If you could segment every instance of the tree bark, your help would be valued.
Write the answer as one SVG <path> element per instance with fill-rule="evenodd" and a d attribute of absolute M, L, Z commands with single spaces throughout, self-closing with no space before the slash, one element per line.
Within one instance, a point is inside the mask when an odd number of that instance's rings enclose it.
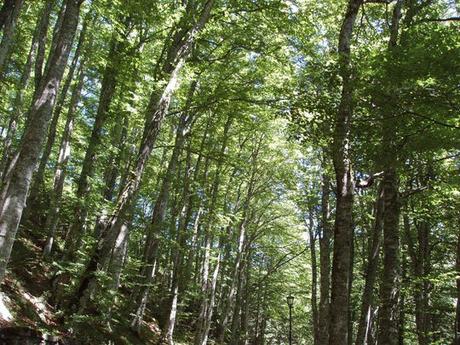
<path fill-rule="evenodd" d="M 44 20 L 40 19 L 44 16 L 48 16 L 51 14 L 47 12 L 47 7 L 45 7 L 39 19 L 36 24 L 33 35 L 31 44 L 25 65 L 22 72 L 21 78 L 17 86 L 17 90 L 13 104 L 13 110 L 9 122 L 5 140 L 4 141 L 0 171 L 2 175 L 2 184 L 8 165 L 12 158 L 14 148 L 13 146 L 21 117 L 25 118 L 23 113 L 24 99 L 24 92 L 29 82 L 33 64 L 34 64 L 36 58 L 39 35 Z"/>
<path fill-rule="evenodd" d="M 165 82 L 163 90 L 155 90 L 152 94 L 147 110 L 147 118 L 145 123 L 143 136 L 134 167 L 132 173 L 127 179 L 117 199 L 115 209 L 106 226 L 86 269 L 81 280 L 79 289 L 76 297 L 80 298 L 86 291 L 91 280 L 95 279 L 94 273 L 97 271 L 101 261 L 109 251 L 118 235 L 139 189 L 142 177 L 160 130 L 164 118 L 168 112 L 173 93 L 179 83 L 179 74 L 189 54 L 192 45 L 199 31 L 203 28 L 209 17 L 214 0 L 208 0 L 204 6 L 199 18 L 193 26 L 184 32 L 179 31 L 178 36 L 173 36 L 173 44 L 168 52 L 168 56 L 164 64 L 161 80 Z"/>
<path fill-rule="evenodd" d="M 88 24 L 88 19 L 85 19 L 79 38 L 78 43 L 64 83 L 57 100 L 49 127 L 45 147 L 42 154 L 37 171 L 34 175 L 33 181 L 30 190 L 30 194 L 28 200 L 28 206 L 25 211 L 24 218 L 37 218 L 36 215 L 39 214 L 41 209 L 40 198 L 44 181 L 46 167 L 56 138 L 58 121 L 59 121 L 68 92 L 74 78 L 75 71 L 78 65 L 82 51 L 85 42 L 86 32 Z"/>
<path fill-rule="evenodd" d="M 233 122 L 233 115 L 228 115 L 224 128 L 223 136 L 219 153 L 219 158 L 216 165 L 216 171 L 212 186 L 212 192 L 209 207 L 209 214 L 207 222 L 205 226 L 205 249 L 202 274 L 201 287 L 200 313 L 197 322 L 194 344 L 197 345 L 205 345 L 207 341 L 209 329 L 208 325 L 211 310 L 209 305 L 214 304 L 215 285 L 214 282 L 214 274 L 211 283 L 209 282 L 208 275 L 210 252 L 212 240 L 211 228 L 215 217 L 215 209 L 219 192 L 219 188 L 221 183 L 221 176 L 225 153 L 228 143 L 230 129 Z M 220 267 L 222 255 L 221 254 L 223 243 L 222 236 L 219 241 L 218 260 L 214 273 L 218 274 Z M 210 298 L 212 295 L 212 301 Z"/>
<path fill-rule="evenodd" d="M 64 71 L 78 22 L 80 6 L 83 0 L 66 0 L 67 5 L 63 23 L 55 50 L 50 58 L 52 68 L 44 75 L 40 89 L 35 98 L 29 113 L 30 120 L 24 134 L 19 151 L 8 170 L 2 195 L 0 213 L 0 281 L 3 280 L 17 230 L 25 204 L 33 171 L 38 160 L 44 141 L 52 110 Z"/>
<path fill-rule="evenodd" d="M 17 21 L 22 7 L 24 3 L 24 0 L 6 0 L 4 3 L 0 13 L 0 30 L 3 29 L 2 39 L 0 43 L 0 81 L 2 80 L 4 75 L 14 36 L 16 28 Z"/>
<path fill-rule="evenodd" d="M 353 231 L 352 220 L 353 196 L 354 184 L 350 158 L 350 129 L 353 111 L 353 92 L 350 48 L 354 25 L 362 0 L 350 0 L 340 32 L 338 48 L 339 56 L 339 73 L 342 78 L 342 95 L 336 118 L 333 145 L 333 157 L 336 179 L 337 191 L 334 233 L 334 244 L 332 274 L 330 317 L 330 332 L 329 345 L 348 345 L 349 284 L 349 273 L 351 250 L 351 232 Z"/>
<path fill-rule="evenodd" d="M 321 225 L 322 231 L 319 238 L 320 248 L 320 291 L 319 314 L 318 318 L 319 326 L 318 344 L 323 345 L 327 345 L 329 337 L 329 319 L 330 297 L 330 276 L 331 272 L 330 267 L 331 230 L 329 223 L 330 214 L 329 205 L 329 196 L 330 192 L 329 188 L 330 180 L 328 174 L 323 172 L 322 179 L 321 214 Z"/>
<path fill-rule="evenodd" d="M 312 325 L 313 329 L 314 341 L 314 345 L 319 345 L 319 320 L 317 291 L 318 277 L 317 270 L 316 247 L 316 239 L 317 235 L 313 229 L 313 210 L 309 210 L 309 220 L 307 225 L 309 233 L 310 246 L 311 266 L 312 273 L 311 290 L 311 299 L 312 317 L 313 323 Z"/>
<path fill-rule="evenodd" d="M 95 166 L 98 150 L 102 142 L 103 136 L 103 130 L 106 124 L 111 104 L 116 91 L 116 87 L 118 82 L 123 53 L 126 47 L 126 42 L 119 40 L 116 33 L 113 33 L 110 45 L 109 57 L 103 75 L 98 106 L 91 134 L 82 164 L 82 168 L 78 179 L 76 196 L 77 200 L 74 210 L 74 219 L 69 231 L 66 242 L 66 259 L 72 259 L 80 243 L 86 224 L 89 206 L 85 200 L 90 192 L 90 180 L 93 176 L 95 172 Z"/>
<path fill-rule="evenodd" d="M 43 74 L 43 69 L 45 57 L 46 46 L 48 29 L 49 27 L 50 16 L 55 0 L 47 0 L 45 3 L 44 12 L 40 19 L 39 29 L 38 34 L 38 39 L 37 54 L 35 62 L 35 73 L 34 77 L 35 85 L 35 90 L 39 89 L 40 84 Z"/>
<path fill-rule="evenodd" d="M 454 345 L 460 345 L 460 231 L 458 234 L 457 247 L 456 268 L 457 275 L 456 284 L 456 296 L 457 300 L 456 305 L 456 313 L 455 326 Z"/>
<path fill-rule="evenodd" d="M 365 272 L 365 283 L 361 301 L 360 320 L 359 318 L 358 330 L 355 345 L 371 345 L 372 331 L 374 327 L 374 297 L 375 281 L 377 277 L 377 273 L 379 261 L 383 223 L 384 199 L 383 189 L 380 185 L 374 209 L 375 221 L 372 231 L 371 244 L 368 253 L 367 262 Z"/>
<path fill-rule="evenodd" d="M 400 205 L 399 194 L 399 179 L 397 171 L 397 160 L 398 154 L 395 139 L 396 124 L 393 117 L 383 118 L 382 149 L 384 153 L 384 163 L 385 167 L 383 180 L 384 206 L 384 217 L 383 232 L 384 236 L 383 247 L 384 258 L 383 261 L 383 274 L 380 293 L 381 301 L 381 306 L 379 314 L 379 325 L 378 342 L 390 345 L 397 345 L 399 341 L 399 319 L 400 313 L 399 309 L 401 281 L 399 226 Z M 389 44 L 390 53 L 397 44 L 403 0 L 398 0 L 393 11 Z"/>
<path fill-rule="evenodd" d="M 383 248 L 384 255 L 383 266 L 383 273 L 380 296 L 381 298 L 381 306 L 379 314 L 379 331 L 378 338 L 380 343 L 391 345 L 397 345 L 399 337 L 399 313 L 400 273 L 399 242 L 399 221 L 400 207 L 398 182 L 395 169 L 390 168 L 385 171 L 383 182 L 383 189 L 385 204 L 383 231 L 384 235 Z"/>
<path fill-rule="evenodd" d="M 156 265 L 159 243 L 162 231 L 165 227 L 165 219 L 167 206 L 172 182 L 175 175 L 180 156 L 182 153 L 186 136 L 189 132 L 193 117 L 193 115 L 186 110 L 181 114 L 176 131 L 176 138 L 172 154 L 162 182 L 159 195 L 155 203 L 152 217 L 152 221 L 149 227 L 143 255 L 143 266 L 140 273 L 141 279 L 140 285 L 134 293 L 135 299 L 135 317 L 132 322 L 132 328 L 138 329 L 142 320 L 145 307 L 144 302 L 149 294 L 150 286 L 154 279 L 155 274 L 153 270 Z M 193 81 L 189 94 L 186 109 L 190 108 L 190 104 L 197 84 Z"/>
<path fill-rule="evenodd" d="M 50 206 L 45 225 L 48 234 L 43 251 L 43 255 L 46 257 L 50 255 L 54 241 L 55 234 L 59 219 L 59 215 L 67 167 L 71 152 L 70 143 L 73 132 L 75 116 L 77 112 L 77 108 L 83 86 L 84 78 L 83 63 L 79 66 L 78 78 L 71 97 L 65 127 L 62 135 L 58 158 L 56 164 L 54 177 L 53 190 L 50 199 Z"/>

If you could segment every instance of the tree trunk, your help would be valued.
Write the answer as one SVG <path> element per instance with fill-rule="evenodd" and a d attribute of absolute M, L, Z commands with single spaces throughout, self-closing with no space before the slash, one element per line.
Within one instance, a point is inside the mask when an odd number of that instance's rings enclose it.
<path fill-rule="evenodd" d="M 173 151 L 161 185 L 160 192 L 155 204 L 152 217 L 152 222 L 149 228 L 145 245 L 143 259 L 143 266 L 140 273 L 141 279 L 141 283 L 138 288 L 134 293 L 135 299 L 135 318 L 132 323 L 133 327 L 137 330 L 142 320 L 144 307 L 143 302 L 149 294 L 150 286 L 154 279 L 154 272 L 152 270 L 156 265 L 159 243 L 162 231 L 165 227 L 165 219 L 170 190 L 176 171 L 180 156 L 182 153 L 186 136 L 189 132 L 193 117 L 193 115 L 186 110 L 182 114 L 179 120 L 176 132 L 176 137 Z M 188 110 L 197 84 L 193 81 L 189 94 L 186 108 Z"/>
<path fill-rule="evenodd" d="M 43 254 L 46 257 L 50 255 L 52 250 L 55 234 L 59 219 L 59 214 L 65 179 L 67 171 L 67 165 L 70 158 L 70 143 L 73 132 L 75 116 L 76 116 L 77 108 L 83 86 L 84 79 L 83 62 L 78 73 L 79 76 L 73 91 L 69 106 L 67 118 L 61 141 L 54 177 L 53 190 L 50 199 L 50 203 L 49 212 L 46 219 L 45 228 L 48 232 L 46 242 L 44 247 Z"/>
<path fill-rule="evenodd" d="M 357 335 L 355 345 L 369 345 L 371 344 L 370 340 L 372 332 L 374 319 L 373 320 L 374 310 L 374 295 L 375 283 L 378 268 L 383 224 L 384 200 L 383 188 L 380 185 L 374 209 L 375 221 L 374 226 L 372 230 L 371 245 L 368 252 L 367 262 L 365 272 L 365 283 L 361 301 L 361 309 Z"/>
<path fill-rule="evenodd" d="M 381 308 L 379 314 L 379 325 L 378 342 L 390 345 L 397 345 L 399 341 L 399 301 L 401 273 L 399 251 L 400 251 L 399 228 L 400 203 L 399 198 L 399 180 L 397 170 L 397 150 L 395 141 L 395 134 L 396 126 L 395 119 L 388 114 L 388 118 L 383 119 L 382 149 L 384 153 L 384 164 L 385 168 L 383 182 L 384 204 L 384 218 L 383 231 L 384 235 L 383 250 L 384 255 L 383 266 L 383 274 L 380 293 L 381 299 Z M 389 48 L 390 53 L 397 43 L 403 0 L 398 0 L 393 11 L 389 44 Z"/>
<path fill-rule="evenodd" d="M 40 196 L 44 181 L 45 172 L 53 146 L 55 142 L 57 131 L 57 127 L 64 105 L 68 92 L 74 78 L 75 71 L 78 65 L 84 44 L 88 23 L 88 19 L 85 19 L 79 38 L 78 43 L 64 83 L 54 109 L 53 115 L 50 123 L 47 137 L 45 147 L 42 154 L 37 171 L 34 175 L 34 178 L 30 189 L 30 193 L 28 201 L 28 206 L 25 211 L 24 218 L 36 218 L 36 215 L 39 214 L 42 208 L 40 204 Z"/>
<path fill-rule="evenodd" d="M 336 118 L 333 146 L 333 159 L 336 177 L 337 192 L 334 236 L 334 244 L 332 274 L 330 317 L 330 332 L 329 345 L 348 345 L 349 283 L 349 272 L 351 251 L 352 213 L 354 184 L 350 158 L 350 131 L 353 109 L 353 91 L 350 47 L 354 25 L 362 0 L 350 0 L 347 9 L 340 33 L 338 46 L 340 75 L 342 79 L 342 95 Z"/>
<path fill-rule="evenodd" d="M 52 68 L 44 75 L 40 89 L 35 98 L 29 113 L 30 120 L 24 134 L 19 151 L 7 173 L 0 203 L 0 281 L 3 280 L 17 230 L 25 204 L 32 174 L 39 157 L 44 141 L 59 85 L 62 78 L 78 22 L 81 0 L 67 0 L 67 4 L 63 24 L 56 47 L 50 58 Z"/>
<path fill-rule="evenodd" d="M 168 57 L 165 61 L 162 80 L 166 81 L 164 89 L 160 92 L 154 91 L 150 100 L 147 111 L 147 119 L 144 127 L 144 131 L 135 165 L 131 174 L 127 179 L 118 197 L 115 209 L 106 226 L 93 254 L 91 256 L 88 265 L 83 274 L 78 291 L 75 297 L 79 299 L 86 291 L 89 286 L 91 281 L 95 279 L 95 273 L 112 246 L 119 233 L 125 217 L 130 209 L 139 189 L 142 177 L 160 130 L 162 122 L 168 111 L 172 96 L 175 89 L 179 83 L 179 74 L 189 54 L 190 49 L 198 32 L 203 28 L 209 17 L 214 1 L 208 0 L 196 24 L 190 29 L 186 31 L 184 36 L 175 37 L 180 39 L 171 48 L 168 53 Z"/>
<path fill-rule="evenodd" d="M 34 77 L 35 85 L 35 90 L 39 89 L 40 84 L 43 74 L 43 68 L 45 57 L 46 46 L 47 36 L 49 25 L 50 16 L 55 0 L 47 0 L 44 8 L 44 12 L 40 19 L 39 29 L 38 34 L 38 39 L 37 54 L 35 62 L 35 73 Z"/>
<path fill-rule="evenodd" d="M 90 180 L 93 176 L 95 171 L 96 156 L 102 142 L 103 136 L 103 130 L 106 124 L 110 107 L 115 93 L 120 71 L 120 66 L 125 48 L 127 42 L 119 41 L 116 33 L 113 33 L 110 45 L 109 57 L 103 75 L 98 106 L 91 134 L 82 164 L 82 168 L 78 179 L 76 196 L 77 200 L 74 210 L 74 219 L 69 231 L 66 242 L 66 258 L 71 260 L 79 246 L 86 224 L 89 206 L 85 200 L 90 192 Z"/>
<path fill-rule="evenodd" d="M 212 186 L 212 193 L 209 208 L 209 214 L 207 223 L 205 226 L 205 248 L 203 269 L 201 287 L 201 292 L 200 313 L 198 318 L 194 344 L 197 345 L 205 345 L 207 341 L 209 329 L 208 324 L 210 321 L 209 317 L 211 309 L 210 308 L 210 294 L 212 297 L 212 304 L 214 304 L 214 296 L 215 292 L 214 275 L 210 283 L 208 279 L 208 273 L 210 252 L 212 240 L 211 229 L 215 216 L 215 209 L 221 181 L 222 165 L 223 167 L 225 151 L 228 145 L 229 133 L 233 120 L 233 116 L 229 115 L 225 123 L 223 137 L 219 153 L 219 158 L 217 162 L 215 175 Z M 214 273 L 218 274 L 220 268 L 221 254 L 221 246 L 223 246 L 222 236 L 219 241 L 218 260 Z"/>
<path fill-rule="evenodd" d="M 314 345 L 319 345 L 319 317 L 318 313 L 317 292 L 317 286 L 318 282 L 317 273 L 316 245 L 316 235 L 313 229 L 313 210 L 310 210 L 308 226 L 310 245 L 311 267 L 312 272 L 311 291 L 311 300 L 312 316 L 313 324 L 312 324 L 314 339 Z"/>
<path fill-rule="evenodd" d="M 400 209 L 398 181 L 395 169 L 388 168 L 385 172 L 383 183 L 383 190 L 385 203 L 384 208 L 384 218 L 383 231 L 384 235 L 383 248 L 384 255 L 383 266 L 383 275 L 381 285 L 381 306 L 379 314 L 379 343 L 391 345 L 398 345 L 398 340 L 399 324 L 398 320 L 399 316 L 400 270 L 399 247 L 399 219 Z"/>
<path fill-rule="evenodd" d="M 456 284 L 457 289 L 456 290 L 456 296 L 457 300 L 456 305 L 456 311 L 455 328 L 454 345 L 460 345 L 460 231 L 458 234 L 457 247 L 456 268 L 457 275 Z"/>
<path fill-rule="evenodd" d="M 225 335 L 227 330 L 227 326 L 232 316 L 231 309 L 235 302 L 237 295 L 242 270 L 243 262 L 244 247 L 246 242 L 246 228 L 248 220 L 248 215 L 250 203 L 253 196 L 256 176 L 256 164 L 260 146 L 260 142 L 259 145 L 253 153 L 252 156 L 252 170 L 250 179 L 248 182 L 247 192 L 244 200 L 242 217 L 240 223 L 238 224 L 236 256 L 233 269 L 231 274 L 232 278 L 231 283 L 226 298 L 222 312 L 221 320 L 218 326 L 216 337 L 218 344 L 225 344 Z M 234 311 L 238 311 L 238 308 L 234 309 Z M 232 338 L 234 338 L 235 334 L 232 334 Z M 233 319 L 236 317 L 233 313 Z M 235 331 L 234 327 L 231 328 Z"/>
<path fill-rule="evenodd" d="M 431 289 L 429 280 L 428 279 L 431 270 L 430 249 L 430 231 L 429 224 L 425 221 L 421 221 L 416 224 L 418 238 L 417 253 L 414 264 L 415 282 L 416 280 L 414 293 L 415 307 L 416 328 L 419 344 L 420 345 L 429 345 L 431 342 L 430 335 L 432 320 L 431 320 L 429 300 L 429 293 Z"/>
<path fill-rule="evenodd" d="M 329 196 L 330 192 L 329 188 L 330 180 L 328 174 L 323 172 L 322 179 L 321 216 L 321 225 L 322 231 L 319 238 L 320 248 L 320 299 L 318 320 L 319 324 L 318 344 L 323 345 L 327 345 L 329 337 L 329 319 L 330 297 L 330 258 L 331 236 L 331 230 L 329 224 L 330 211 L 329 208 Z"/>
<path fill-rule="evenodd" d="M 4 178 L 5 172 L 12 158 L 13 152 L 14 151 L 13 146 L 19 124 L 21 117 L 25 117 L 23 113 L 24 97 L 24 92 L 27 87 L 30 78 L 32 67 L 36 57 L 39 34 L 41 30 L 41 25 L 43 21 L 41 19 L 37 21 L 27 59 L 22 72 L 21 78 L 17 86 L 17 90 L 13 104 L 13 110 L 9 122 L 5 140 L 4 141 L 0 171 L 2 175 L 2 184 Z M 47 15 L 46 7 L 40 17 Z"/>
<path fill-rule="evenodd" d="M 2 80 L 6 69 L 8 59 L 13 41 L 14 36 L 17 22 L 24 0 L 6 0 L 4 3 L 0 13 L 0 29 L 3 29 L 3 33 L 2 38 L 0 44 L 0 81 Z"/>

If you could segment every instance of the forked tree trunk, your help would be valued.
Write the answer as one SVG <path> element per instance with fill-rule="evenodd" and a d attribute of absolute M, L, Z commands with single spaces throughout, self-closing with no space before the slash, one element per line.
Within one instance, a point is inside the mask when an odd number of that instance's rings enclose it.
<path fill-rule="evenodd" d="M 332 274 L 330 316 L 330 332 L 329 345 L 348 345 L 348 338 L 349 290 L 351 250 L 351 234 L 353 230 L 352 217 L 354 183 L 350 158 L 350 132 L 353 110 L 353 89 L 350 48 L 354 25 L 358 12 L 363 0 L 349 0 L 339 37 L 338 51 L 339 55 L 339 73 L 342 78 L 342 93 L 339 107 L 336 118 L 333 145 L 333 161 L 335 170 L 337 190 L 335 222 L 334 231 L 334 244 Z"/>
<path fill-rule="evenodd" d="M 4 277 L 8 261 L 25 204 L 33 171 L 38 160 L 46 135 L 49 122 L 59 86 L 63 75 L 78 22 L 80 6 L 83 0 L 66 0 L 67 4 L 62 27 L 60 31 L 57 45 L 50 58 L 52 68 L 44 75 L 40 89 L 32 104 L 29 114 L 29 119 L 19 151 L 5 177 L 6 182 L 3 188 L 0 212 L 0 282 Z"/>

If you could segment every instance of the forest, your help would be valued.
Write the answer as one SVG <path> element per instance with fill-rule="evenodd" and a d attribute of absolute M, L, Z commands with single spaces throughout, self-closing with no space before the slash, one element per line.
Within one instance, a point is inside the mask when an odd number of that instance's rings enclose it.
<path fill-rule="evenodd" d="M 460 345 L 460 0 L 0 0 L 0 344 L 187 345 Z"/>

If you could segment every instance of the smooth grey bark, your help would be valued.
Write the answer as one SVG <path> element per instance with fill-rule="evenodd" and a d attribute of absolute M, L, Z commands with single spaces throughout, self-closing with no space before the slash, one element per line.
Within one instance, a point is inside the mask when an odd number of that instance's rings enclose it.
<path fill-rule="evenodd" d="M 115 127 L 111 136 L 113 138 L 112 145 L 115 150 L 109 157 L 106 168 L 104 172 L 104 180 L 105 184 L 104 197 L 107 201 L 112 201 L 114 197 L 116 185 L 116 181 L 120 174 L 122 162 L 126 160 L 127 156 L 127 148 L 128 146 L 126 141 L 128 137 L 129 118 L 129 114 L 120 111 L 121 115 L 116 122 Z"/>
<path fill-rule="evenodd" d="M 155 90 L 152 94 L 147 110 L 147 118 L 145 123 L 143 135 L 132 173 L 127 179 L 117 199 L 116 206 L 100 239 L 94 252 L 91 256 L 87 267 L 84 272 L 75 297 L 79 299 L 86 293 L 90 283 L 96 279 L 95 274 L 101 263 L 110 251 L 124 224 L 139 189 L 142 177 L 160 130 L 163 121 L 168 111 L 174 91 L 179 83 L 179 74 L 185 64 L 185 60 L 189 55 L 191 47 L 199 31 L 203 28 L 209 17 L 214 1 L 208 0 L 195 24 L 185 32 L 179 32 L 178 36 L 173 36 L 173 44 L 169 50 L 165 61 L 161 80 L 165 82 L 163 90 Z"/>
<path fill-rule="evenodd" d="M 39 200 L 44 181 L 45 171 L 55 142 L 57 131 L 57 126 L 63 110 L 65 101 L 76 71 L 85 42 L 88 23 L 88 19 L 85 19 L 82 29 L 80 33 L 78 43 L 64 83 L 54 108 L 53 115 L 49 127 L 45 145 L 43 152 L 41 156 L 38 168 L 34 176 L 30 190 L 28 205 L 24 215 L 25 218 L 36 218 L 36 215 L 41 209 Z"/>
<path fill-rule="evenodd" d="M 380 185 L 374 208 L 375 221 L 373 226 L 369 249 L 368 251 L 365 272 L 365 282 L 364 289 L 362 294 L 361 303 L 360 315 L 356 340 L 355 345 L 372 345 L 372 334 L 374 327 L 374 297 L 375 281 L 377 277 L 377 273 L 379 261 L 379 256 L 382 238 L 384 203 L 383 189 Z"/>
<path fill-rule="evenodd" d="M 40 89 L 33 102 L 29 114 L 30 119 L 22 139 L 19 151 L 12 163 L 5 179 L 6 183 L 3 187 L 0 212 L 0 281 L 3 280 L 18 227 L 25 204 L 33 171 L 38 160 L 45 138 L 56 96 L 64 71 L 78 24 L 79 12 L 82 0 L 66 0 L 67 5 L 64 19 L 55 50 L 50 57 L 52 68 L 44 75 Z"/>
<path fill-rule="evenodd" d="M 17 131 L 21 118 L 25 119 L 23 105 L 24 107 L 24 92 L 28 85 L 30 78 L 33 64 L 34 64 L 37 52 L 39 34 L 44 20 L 41 19 L 37 21 L 32 38 L 32 40 L 26 62 L 22 71 L 22 74 L 18 84 L 16 94 L 13 103 L 13 110 L 10 118 L 6 135 L 3 146 L 2 158 L 0 167 L 0 171 L 2 175 L 2 182 L 6 172 L 5 170 L 8 166 L 12 158 L 14 147 L 13 147 Z M 40 18 L 51 14 L 46 12 L 47 8 L 45 7 L 40 17 Z"/>
<path fill-rule="evenodd" d="M 140 274 L 142 280 L 134 293 L 135 309 L 136 307 L 135 316 L 131 324 L 134 329 L 138 329 L 143 317 L 143 310 L 145 310 L 144 300 L 145 302 L 149 294 L 150 286 L 153 282 L 155 275 L 153 268 L 156 267 L 157 256 L 161 234 L 165 227 L 165 219 L 168 202 L 170 194 L 170 190 L 176 171 L 180 156 L 182 153 L 185 140 L 190 130 L 193 118 L 193 114 L 186 111 L 181 114 L 176 131 L 176 136 L 173 151 L 160 188 L 160 192 L 154 206 L 152 217 L 152 221 L 148 229 L 147 237 L 144 249 L 143 260 L 143 265 Z M 189 95 L 189 102 L 192 99 L 196 84 L 193 82 Z M 187 105 L 186 109 L 190 108 Z"/>
<path fill-rule="evenodd" d="M 349 283 L 351 252 L 351 234 L 353 230 L 352 217 L 354 184 L 350 156 L 350 130 L 353 112 L 353 89 L 351 59 L 350 48 L 354 25 L 359 9 L 363 2 L 362 0 L 349 0 L 345 16 L 340 31 L 338 48 L 339 58 L 339 73 L 342 78 L 342 91 L 340 103 L 336 117 L 333 144 L 333 158 L 336 180 L 336 207 L 334 233 L 334 243 L 331 288 L 330 321 L 330 330 L 329 345 L 348 345 Z"/>
<path fill-rule="evenodd" d="M 55 235 L 59 219 L 59 215 L 67 167 L 71 152 L 70 143 L 73 132 L 75 117 L 77 112 L 77 108 L 83 86 L 84 78 L 83 62 L 79 66 L 78 78 L 71 97 L 66 122 L 62 136 L 53 181 L 53 190 L 50 197 L 50 206 L 45 224 L 45 228 L 47 232 L 47 239 L 43 251 L 43 255 L 47 258 L 51 253 Z"/>
<path fill-rule="evenodd" d="M 0 80 L 2 80 L 4 75 L 10 53 L 11 48 L 13 41 L 16 28 L 17 21 L 19 17 L 20 11 L 24 3 L 24 0 L 7 0 L 3 5 L 0 15 L 0 29 L 4 29 L 3 30 L 2 38 L 0 42 Z"/>
<path fill-rule="evenodd" d="M 321 345 L 327 345 L 329 337 L 329 319 L 330 297 L 330 278 L 331 271 L 330 264 L 331 242 L 331 229 L 329 224 L 330 212 L 329 200 L 330 188 L 330 179 L 326 172 L 322 174 L 321 209 L 321 231 L 319 239 L 320 249 L 320 295 L 318 320 L 319 324 L 318 335 L 318 343 Z"/>
<path fill-rule="evenodd" d="M 55 0 L 47 0 L 45 3 L 43 12 L 44 12 L 40 19 L 40 21 L 37 40 L 38 38 L 37 52 L 34 71 L 35 91 L 39 88 L 43 74 L 47 37 L 48 30 L 49 26 L 50 16 Z"/>

